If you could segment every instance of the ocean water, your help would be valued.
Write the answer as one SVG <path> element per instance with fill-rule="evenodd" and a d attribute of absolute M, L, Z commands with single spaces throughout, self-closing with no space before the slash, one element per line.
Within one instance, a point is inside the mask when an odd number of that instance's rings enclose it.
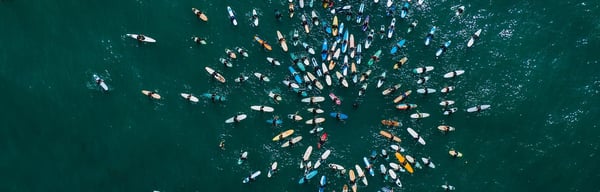
<path fill-rule="evenodd" d="M 290 45 L 293 29 L 301 30 L 300 14 L 316 10 L 321 19 L 330 23 L 333 16 L 316 1 L 314 7 L 296 8 L 295 17 L 288 18 L 287 1 L 141 1 L 54 1 L 2 0 L 0 4 L 0 87 L 3 91 L 0 102 L 3 109 L 0 116 L 0 190 L 7 191 L 305 191 L 318 190 L 318 178 L 323 174 L 329 179 L 325 191 L 340 191 L 349 180 L 322 166 L 317 177 L 302 185 L 297 184 L 303 173 L 298 166 L 306 146 L 316 147 L 318 137 L 307 133 L 312 127 L 284 118 L 288 114 L 297 113 L 307 119 L 312 117 L 306 110 L 309 106 L 280 82 L 289 74 L 287 68 L 291 63 L 289 53 L 306 54 L 302 47 Z M 341 111 L 351 117 L 343 123 L 325 115 L 326 121 L 322 125 L 330 137 L 323 148 L 333 150 L 326 163 L 339 163 L 348 169 L 357 164 L 364 167 L 361 159 L 392 144 L 379 135 L 379 130 L 387 130 L 403 138 L 401 145 L 412 157 L 431 157 L 437 168 L 416 169 L 414 174 L 400 173 L 403 185 L 401 191 L 439 191 L 446 181 L 461 191 L 596 191 L 600 189 L 593 182 L 600 179 L 599 156 L 600 57 L 596 50 L 600 47 L 600 3 L 596 1 L 427 1 L 422 5 L 411 2 L 408 19 L 398 19 L 394 36 L 391 40 L 375 38 L 372 48 L 363 51 L 363 63 L 357 67 L 361 73 L 369 69 L 365 62 L 378 48 L 383 51 L 380 61 L 373 66 L 365 96 L 358 97 L 359 84 L 346 88 L 336 85 L 309 94 L 325 96 L 332 91 L 342 99 L 342 106 L 336 106 L 328 99 L 317 106 L 328 112 Z M 416 121 L 408 117 L 416 111 L 397 111 L 392 101 L 395 96 L 382 96 L 376 86 L 377 76 L 385 71 L 389 74 L 384 87 L 401 82 L 400 91 L 414 90 L 405 102 L 419 104 L 418 111 L 430 113 L 431 117 Z M 417 95 L 416 77 L 410 69 L 428 65 L 434 66 L 427 87 L 438 89 L 451 84 L 457 89 L 447 94 Z M 367 0 L 365 15 L 371 15 L 370 27 L 378 31 L 380 25 L 389 25 L 391 18 L 385 15 L 384 0 L 377 5 Z M 305 138 L 293 148 L 282 148 L 270 138 L 289 128 Z M 217 60 L 225 55 L 224 49 L 244 46 L 251 56 L 232 61 L 235 68 L 224 68 Z M 323 38 L 334 39 L 319 26 L 312 26 L 310 34 L 300 33 L 300 40 L 313 46 L 319 52 Z M 178 95 L 183 92 L 220 94 L 227 97 L 227 101 L 214 103 L 205 99 L 196 104 L 187 102 Z M 359 184 L 358 191 L 375 191 L 385 186 L 395 187 L 378 173 L 374 177 L 368 176 L 369 186 Z M 359 42 L 363 42 L 367 34 L 359 30 L 361 25 L 337 15 Z M 445 117 L 437 103 L 444 99 L 454 99 L 459 112 Z M 143 33 L 158 40 L 155 44 L 138 43 L 124 35 L 128 33 Z M 207 65 L 223 74 L 229 82 L 222 84 L 213 80 L 204 70 Z M 101 92 L 92 79 L 93 73 L 102 76 L 111 89 L 108 93 Z M 426 146 L 417 145 L 406 131 L 407 126 L 415 129 L 427 142 Z M 280 30 L 288 40 L 289 52 L 284 54 L 276 40 L 276 30 Z M 237 125 L 225 124 L 224 120 L 238 113 L 245 113 L 249 117 Z M 425 47 L 422 41 L 432 25 L 438 27 L 432 45 Z M 164 98 L 158 101 L 151 100 L 139 93 L 141 89 L 156 90 Z M 274 46 L 272 51 L 264 51 L 252 38 L 257 34 Z M 434 56 L 437 47 L 447 40 L 452 40 L 452 45 L 439 59 Z M 191 6 L 205 11 L 210 21 L 201 22 L 190 12 Z M 263 174 L 250 184 L 242 184 L 241 180 L 254 170 L 261 170 Z M 491 109 L 478 113 L 466 113 L 465 109 L 479 104 L 491 104 Z M 407 40 L 406 46 L 393 56 L 388 51 L 401 37 Z M 275 108 L 274 114 L 251 111 L 250 105 L 267 105 Z M 466 48 L 466 42 L 477 29 L 484 30 L 473 48 Z M 239 24 L 235 28 L 229 21 L 226 10 L 228 4 L 235 10 Z M 403 124 L 398 128 L 386 128 L 379 123 L 383 119 L 395 119 Z M 466 70 L 465 74 L 453 79 L 441 78 L 444 73 L 458 69 Z M 271 178 L 266 178 L 267 168 L 274 161 L 279 162 L 279 171 Z M 440 123 L 456 127 L 456 131 L 445 135 L 435 129 Z M 275 114 L 285 119 L 281 127 L 273 127 L 266 123 Z M 249 26 L 252 8 L 259 11 L 260 26 Z M 281 93 L 284 100 L 274 104 L 267 95 L 270 90 Z M 336 1 L 336 7 L 349 4 L 355 13 L 361 1 Z M 393 63 L 404 56 L 410 59 L 400 70 L 392 70 Z M 197 45 L 190 40 L 191 36 L 208 37 L 208 45 Z M 250 74 L 260 72 L 270 77 L 272 82 L 260 82 Z M 249 81 L 237 85 L 232 79 L 242 73 L 250 76 Z M 269 56 L 283 61 L 283 66 L 270 66 L 264 59 Z M 452 159 L 446 151 L 453 148 L 465 154 L 462 158 Z M 241 165 L 236 164 L 241 151 L 249 151 L 248 160 Z M 407 25 L 416 19 L 420 22 L 412 33 L 406 34 Z M 454 15 L 457 5 L 465 5 L 465 13 L 458 17 Z M 310 159 L 313 163 L 324 150 L 315 148 Z M 278 22 L 274 17 L 275 8 L 285 16 Z M 378 158 L 373 166 L 395 161 Z M 225 151 L 217 146 L 224 140 Z"/>

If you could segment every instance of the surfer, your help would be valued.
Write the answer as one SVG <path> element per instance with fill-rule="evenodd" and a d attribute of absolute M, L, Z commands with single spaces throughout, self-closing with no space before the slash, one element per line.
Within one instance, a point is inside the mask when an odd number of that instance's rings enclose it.
<path fill-rule="evenodd" d="M 354 109 L 357 109 L 359 107 L 359 103 L 358 102 L 354 102 L 356 103 L 352 103 L 354 104 L 352 105 Z"/>
<path fill-rule="evenodd" d="M 430 166 L 429 165 L 431 164 L 429 156 L 428 158 L 423 158 L 424 165 Z"/>
<path fill-rule="evenodd" d="M 237 123 L 241 121 L 238 119 L 239 115 L 236 115 L 233 120 L 235 120 L 233 121 Z"/>
<path fill-rule="evenodd" d="M 275 16 L 276 20 L 280 21 L 282 17 L 282 15 L 279 11 L 278 9 L 273 10 L 275 11 Z"/>
<path fill-rule="evenodd" d="M 151 91 L 148 93 L 148 97 L 152 98 L 154 94 L 157 94 L 155 92 Z"/>
<path fill-rule="evenodd" d="M 457 150 L 451 149 L 449 152 L 450 156 L 454 158 L 461 157 L 462 157 L 462 154 L 461 153 L 456 151 Z"/>
<path fill-rule="evenodd" d="M 238 77 L 238 79 L 240 83 L 244 82 L 245 78 L 243 74 L 239 74 L 241 75 Z"/>
<path fill-rule="evenodd" d="M 341 120 L 341 115 L 338 111 L 335 116 L 335 117 L 337 120 Z"/>
<path fill-rule="evenodd" d="M 261 74 L 259 78 L 260 81 L 264 81 L 264 78 L 265 76 Z"/>
<path fill-rule="evenodd" d="M 384 149 L 383 151 L 382 149 L 382 153 L 381 156 L 383 157 L 381 158 L 388 159 L 388 156 L 387 151 L 386 153 Z M 384 154 L 383 152 L 384 152 L 385 152 Z"/>
<path fill-rule="evenodd" d="M 216 94 L 212 93 L 214 94 L 211 94 L 211 101 L 214 102 L 215 102 L 215 100 Z"/>
<path fill-rule="evenodd" d="M 457 10 L 457 14 L 459 15 L 463 13 L 464 11 L 464 6 L 459 6 Z"/>
<path fill-rule="evenodd" d="M 288 140 L 288 145 L 291 146 L 295 145 L 294 144 L 294 141 L 293 143 L 291 139 Z"/>
<path fill-rule="evenodd" d="M 274 116 L 273 119 L 272 124 L 274 125 L 272 126 L 277 126 L 277 122 L 279 118 L 278 116 Z"/>
<path fill-rule="evenodd" d="M 225 140 L 221 140 L 220 144 L 219 142 L 219 147 L 221 150 L 225 150 Z M 235 118 L 234 119 L 235 121 Z"/>
<path fill-rule="evenodd" d="M 145 36 L 143 34 L 139 34 L 137 37 L 137 40 L 140 41 L 144 41 L 145 40 Z"/>
<path fill-rule="evenodd" d="M 264 112 L 264 106 L 260 106 L 260 111 L 263 112 Z"/>

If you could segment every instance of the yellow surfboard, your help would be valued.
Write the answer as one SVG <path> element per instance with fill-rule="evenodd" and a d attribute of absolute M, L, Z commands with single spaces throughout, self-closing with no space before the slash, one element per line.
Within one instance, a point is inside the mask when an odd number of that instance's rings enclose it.
<path fill-rule="evenodd" d="M 412 174 L 414 171 L 412 167 L 406 160 L 399 152 L 396 152 L 395 155 L 397 159 L 400 163 L 408 172 Z"/>
<path fill-rule="evenodd" d="M 293 129 L 289 129 L 289 130 L 282 132 L 274 137 L 272 140 L 273 141 L 278 141 L 287 137 L 293 134 L 294 132 L 294 130 Z"/>

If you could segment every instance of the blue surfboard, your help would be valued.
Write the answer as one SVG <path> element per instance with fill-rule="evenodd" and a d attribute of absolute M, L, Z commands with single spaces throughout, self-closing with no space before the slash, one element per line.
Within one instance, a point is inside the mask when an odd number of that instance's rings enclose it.
<path fill-rule="evenodd" d="M 330 114 L 331 117 L 338 118 L 338 114 L 339 114 L 339 118 L 340 120 L 344 120 L 348 118 L 348 117 L 347 115 L 342 113 L 333 112 L 331 113 Z"/>
<path fill-rule="evenodd" d="M 318 173 L 318 171 L 316 170 L 314 170 L 310 172 L 300 179 L 298 183 L 301 184 L 302 184 L 306 182 L 317 175 Z"/>

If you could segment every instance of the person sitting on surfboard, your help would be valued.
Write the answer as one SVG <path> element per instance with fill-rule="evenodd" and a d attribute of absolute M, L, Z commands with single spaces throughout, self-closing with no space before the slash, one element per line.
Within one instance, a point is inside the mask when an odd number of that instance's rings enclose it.
<path fill-rule="evenodd" d="M 454 158 L 460 157 L 463 155 L 459 153 L 461 152 L 459 152 L 455 151 L 457 150 L 451 149 L 449 152 L 450 156 Z"/>
<path fill-rule="evenodd" d="M 192 96 L 192 94 L 187 94 L 189 95 L 185 98 L 188 100 L 190 100 Z"/>
<path fill-rule="evenodd" d="M 274 116 L 273 119 L 272 124 L 274 125 L 272 126 L 277 126 L 277 122 L 279 118 L 278 116 Z M 261 110 L 262 112 L 262 107 Z"/>
<path fill-rule="evenodd" d="M 424 165 L 430 166 L 428 165 L 431 164 L 429 156 L 428 158 L 424 158 L 423 161 L 424 161 Z"/>
<path fill-rule="evenodd" d="M 239 78 L 238 79 L 241 84 L 245 79 L 243 75 L 244 74 L 240 74 Z"/>
<path fill-rule="evenodd" d="M 141 41 L 145 40 L 145 36 L 141 34 L 140 33 L 137 37 L 137 40 Z"/>
<path fill-rule="evenodd" d="M 96 81 L 97 84 L 99 85 L 103 82 L 105 81 L 102 79 L 98 78 Z M 479 106 L 478 105 L 478 107 L 479 107 Z"/>
<path fill-rule="evenodd" d="M 233 120 L 235 120 L 233 121 L 237 123 L 241 121 L 238 119 L 239 115 L 236 115 Z"/>
<path fill-rule="evenodd" d="M 335 116 L 335 117 L 337 120 L 341 120 L 341 115 L 338 111 Z"/>
<path fill-rule="evenodd" d="M 215 102 L 215 100 L 216 94 L 212 93 L 214 94 L 211 94 L 211 101 L 214 102 Z"/>
<path fill-rule="evenodd" d="M 148 93 L 148 97 L 152 98 L 154 94 L 157 94 L 155 92 L 151 91 Z"/>

